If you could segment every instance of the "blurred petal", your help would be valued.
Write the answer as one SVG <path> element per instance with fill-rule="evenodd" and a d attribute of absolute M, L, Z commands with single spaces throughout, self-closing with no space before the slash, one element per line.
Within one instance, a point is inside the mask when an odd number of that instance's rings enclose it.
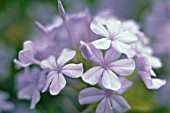
<path fill-rule="evenodd" d="M 162 63 L 160 59 L 156 57 L 152 56 L 153 57 L 150 56 L 148 60 L 150 64 L 153 68 L 161 68 L 162 67 Z"/>
<path fill-rule="evenodd" d="M 118 77 L 111 71 L 109 70 L 105 70 L 102 77 L 102 82 L 103 86 L 107 89 L 110 89 L 115 91 L 121 88 L 121 84 Z"/>
<path fill-rule="evenodd" d="M 72 78 L 77 78 L 81 76 L 82 76 L 83 72 L 83 68 L 82 63 L 78 64 L 69 64 L 65 65 L 62 69 L 62 73 L 66 75 L 67 76 L 71 77 Z"/>
<path fill-rule="evenodd" d="M 35 58 L 34 57 L 34 53 L 29 50 L 25 49 L 26 50 L 21 50 L 19 53 L 19 60 L 16 60 L 15 58 L 14 62 L 19 65 L 25 67 L 26 67 L 36 62 Z"/>
<path fill-rule="evenodd" d="M 106 38 L 101 38 L 103 39 L 99 39 L 92 42 L 92 44 L 96 47 L 94 48 L 106 50 L 107 49 L 110 47 L 111 41 L 110 40 Z"/>
<path fill-rule="evenodd" d="M 136 35 L 135 35 L 132 33 L 128 31 L 125 31 L 121 33 L 116 36 L 115 40 L 119 41 L 126 44 L 131 44 L 135 42 L 136 40 L 137 42 L 137 38 Z"/>
<path fill-rule="evenodd" d="M 113 95 L 111 99 L 112 105 L 113 110 L 119 113 L 121 113 L 125 112 L 130 109 L 131 109 L 131 108 L 124 98 L 122 96 L 114 95 Z"/>
<path fill-rule="evenodd" d="M 107 26 L 106 24 L 107 29 L 109 32 L 109 34 L 114 35 L 114 34 L 118 34 L 121 28 L 121 22 L 119 20 L 113 19 L 111 19 L 107 21 Z"/>
<path fill-rule="evenodd" d="M 25 50 L 25 49 L 30 51 L 35 54 L 36 52 L 36 48 L 33 42 L 31 41 L 26 41 L 25 40 L 23 49 Z"/>
<path fill-rule="evenodd" d="M 95 103 L 101 100 L 104 96 L 104 94 L 105 92 L 101 90 L 94 88 L 87 88 L 83 90 L 82 90 L 79 95 L 79 103 L 83 105 L 84 104 L 90 104 Z"/>
<path fill-rule="evenodd" d="M 60 55 L 57 61 L 57 65 L 58 63 L 61 67 L 62 66 L 68 62 L 69 60 L 73 59 L 76 53 L 74 50 L 67 49 L 63 49 L 63 50 Z"/>
<path fill-rule="evenodd" d="M 57 68 L 56 61 L 55 57 L 53 56 L 51 56 L 46 59 L 42 61 L 41 62 L 41 68 L 44 69 L 48 69 L 53 70 Z"/>
<path fill-rule="evenodd" d="M 150 89 L 158 89 L 164 85 L 166 84 L 166 80 L 163 80 L 155 78 L 150 78 L 152 77 L 145 72 L 138 72 L 138 73 L 144 82 L 147 88 Z"/>
<path fill-rule="evenodd" d="M 31 107 L 29 108 L 34 109 L 37 103 L 39 102 L 40 98 L 40 93 L 37 89 L 36 91 L 34 91 L 32 96 Z"/>
<path fill-rule="evenodd" d="M 112 41 L 112 44 L 111 44 L 114 49 L 121 53 L 122 53 L 129 55 L 127 54 L 131 48 L 131 46 L 118 41 Z"/>
<path fill-rule="evenodd" d="M 97 105 L 96 113 L 113 113 L 113 111 L 110 101 L 110 99 L 106 97 L 99 103 L 98 107 Z"/>
<path fill-rule="evenodd" d="M 55 95 L 59 94 L 61 90 L 65 87 L 66 83 L 66 81 L 63 75 L 61 74 L 55 74 L 53 79 L 50 85 L 50 93 L 51 95 Z"/>
<path fill-rule="evenodd" d="M 135 68 L 135 63 L 133 59 L 123 59 L 121 60 L 120 60 L 113 62 L 109 64 L 109 69 L 110 69 L 116 73 L 123 76 L 127 76 L 133 73 Z"/>
<path fill-rule="evenodd" d="M 121 87 L 117 92 L 118 94 L 122 94 L 128 90 L 133 84 L 133 82 L 128 80 L 127 79 L 123 77 L 119 77 L 120 83 L 121 83 Z"/>
<path fill-rule="evenodd" d="M 96 67 L 94 67 L 85 72 L 82 76 L 83 81 L 89 84 L 93 85 L 97 84 L 103 73 L 104 69 L 102 67 L 98 66 Z"/>

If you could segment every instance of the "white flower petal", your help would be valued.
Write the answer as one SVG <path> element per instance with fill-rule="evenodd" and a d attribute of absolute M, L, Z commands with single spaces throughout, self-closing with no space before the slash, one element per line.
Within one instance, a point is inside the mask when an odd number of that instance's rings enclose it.
<path fill-rule="evenodd" d="M 138 72 L 138 73 L 144 82 L 147 88 L 150 89 L 158 89 L 164 85 L 166 84 L 166 80 L 163 80 L 155 78 L 151 78 L 151 76 L 145 72 Z"/>
<path fill-rule="evenodd" d="M 93 85 L 97 84 L 103 73 L 104 69 L 102 67 L 98 66 L 96 67 L 94 67 L 85 72 L 82 76 L 83 81 L 89 84 Z"/>
<path fill-rule="evenodd" d="M 121 60 L 120 60 L 113 62 L 109 64 L 109 69 L 110 69 L 116 73 L 123 76 L 127 76 L 133 73 L 135 68 L 135 63 L 133 59 L 123 59 Z"/>
<path fill-rule="evenodd" d="M 105 70 L 102 77 L 102 82 L 103 86 L 107 89 L 110 89 L 115 91 L 121 88 L 121 84 L 118 77 L 111 71 L 109 70 Z"/>
<path fill-rule="evenodd" d="M 48 69 L 53 70 L 57 68 L 56 61 L 55 57 L 53 56 L 51 56 L 46 59 L 42 61 L 41 62 L 41 68 L 44 69 Z"/>
<path fill-rule="evenodd" d="M 66 83 L 66 81 L 63 75 L 60 73 L 61 74 L 56 74 L 53 79 L 50 85 L 50 89 L 49 87 L 50 91 L 51 96 L 52 95 L 56 95 L 59 94 L 61 90 L 65 87 Z"/>
<path fill-rule="evenodd" d="M 111 41 L 110 40 L 106 38 L 101 38 L 103 39 L 99 39 L 92 42 L 92 44 L 96 47 L 94 48 L 106 50 L 107 49 L 110 47 Z"/>
<path fill-rule="evenodd" d="M 98 17 L 96 17 L 92 22 L 90 26 L 91 30 L 95 33 L 102 36 L 107 37 L 109 36 L 109 34 L 105 27 L 103 26 L 105 22 L 104 21 L 102 18 Z"/>
<path fill-rule="evenodd" d="M 58 59 L 57 60 L 57 64 L 60 64 L 58 65 L 62 66 L 70 60 L 73 59 L 76 53 L 74 50 L 67 49 L 63 49 L 63 50 L 60 55 Z"/>
<path fill-rule="evenodd" d="M 72 78 L 77 78 L 81 76 L 82 76 L 83 72 L 83 68 L 82 63 L 78 64 L 69 64 L 65 65 L 62 69 L 62 73 L 66 75 L 67 76 L 71 77 Z"/>
<path fill-rule="evenodd" d="M 137 41 L 137 39 L 136 35 L 135 35 L 132 33 L 128 31 L 125 31 L 117 35 L 116 36 L 115 40 L 116 40 L 123 43 L 127 44 L 131 44 Z"/>

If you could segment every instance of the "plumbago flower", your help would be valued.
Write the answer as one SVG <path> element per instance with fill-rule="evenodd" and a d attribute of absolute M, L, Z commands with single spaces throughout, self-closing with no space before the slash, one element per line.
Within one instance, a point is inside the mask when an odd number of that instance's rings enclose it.
<path fill-rule="evenodd" d="M 98 106 L 97 105 L 96 113 L 111 113 L 116 112 L 120 113 L 125 112 L 131 108 L 124 98 L 121 96 L 119 95 L 122 94 L 130 88 L 133 83 L 122 77 L 119 78 L 119 79 L 122 85 L 120 89 L 116 91 L 115 91 L 108 89 L 104 88 L 101 84 L 99 84 L 102 89 L 102 90 L 96 88 L 90 87 L 92 88 L 87 88 L 81 91 L 79 95 L 79 100 L 80 104 L 88 104 L 97 103 L 99 100 L 100 102 Z"/>
<path fill-rule="evenodd" d="M 98 40 L 93 41 L 92 43 L 97 49 L 101 49 L 105 50 L 109 48 L 110 47 L 114 48 L 116 50 L 121 53 L 125 53 L 126 54 L 129 50 L 131 48 L 131 44 L 137 41 L 137 37 L 133 33 L 123 29 L 121 21 L 118 20 L 113 18 L 111 19 L 105 19 L 100 17 L 96 17 L 92 22 L 90 27 L 93 32 L 99 35 L 105 37 Z"/>
<path fill-rule="evenodd" d="M 66 81 L 64 77 L 64 75 L 72 78 L 76 78 L 80 77 L 83 73 L 83 68 L 82 63 L 78 64 L 73 64 L 73 63 L 65 65 L 67 62 L 74 58 L 74 57 L 76 53 L 74 50 L 67 49 L 63 49 L 63 50 L 57 60 L 56 60 L 54 56 L 50 56 L 50 57 L 46 59 L 41 62 L 41 68 L 44 69 L 45 69 L 49 72 L 46 79 L 47 79 L 47 81 L 44 88 L 43 88 L 42 92 L 44 92 L 49 88 L 51 95 L 55 95 L 59 94 L 61 90 L 65 87 L 66 83 Z"/>
<path fill-rule="evenodd" d="M 103 86 L 108 89 L 115 90 L 117 90 L 121 88 L 121 84 L 116 74 L 114 73 L 116 73 L 122 76 L 127 76 L 133 73 L 133 72 L 135 68 L 135 63 L 133 59 L 126 59 L 116 60 L 119 58 L 121 54 L 113 49 L 114 48 L 109 48 L 104 55 L 104 58 L 102 52 L 102 51 L 97 49 L 92 45 L 90 45 L 90 48 L 92 52 L 91 58 L 89 59 L 100 66 L 93 67 L 87 71 L 82 75 L 82 79 L 86 82 L 92 85 L 93 85 L 97 84 L 100 80 L 101 78 Z"/>
<path fill-rule="evenodd" d="M 157 89 L 163 86 L 164 84 L 165 86 L 166 80 L 156 79 L 158 78 L 151 78 L 153 77 L 151 76 L 156 77 L 156 75 L 152 69 L 152 68 L 148 61 L 145 57 L 140 57 L 136 59 L 136 63 L 138 68 L 138 73 L 139 77 L 143 80 L 145 84 L 148 89 Z"/>
<path fill-rule="evenodd" d="M 42 89 L 45 84 L 45 72 L 41 71 L 39 71 L 41 70 L 37 68 L 33 68 L 31 71 L 28 67 L 25 70 L 24 75 L 22 74 L 17 78 L 17 82 L 18 94 L 18 98 L 20 99 L 24 99 L 31 100 L 31 104 L 30 108 L 32 109 L 35 108 L 36 104 L 39 102 L 40 98 L 40 93 Z"/>
<path fill-rule="evenodd" d="M 5 92 L 1 91 L 0 92 L 0 113 L 2 113 L 2 111 L 10 111 L 14 109 L 14 104 L 11 102 L 7 101 L 9 97 L 9 94 Z"/>
<path fill-rule="evenodd" d="M 23 45 L 23 51 L 22 49 L 19 53 L 19 60 L 15 59 L 14 58 L 14 62 L 18 65 L 23 67 L 27 67 L 31 65 L 32 64 L 38 64 L 39 66 L 39 61 L 35 59 L 36 49 L 36 47 L 32 41 L 25 41 Z"/>

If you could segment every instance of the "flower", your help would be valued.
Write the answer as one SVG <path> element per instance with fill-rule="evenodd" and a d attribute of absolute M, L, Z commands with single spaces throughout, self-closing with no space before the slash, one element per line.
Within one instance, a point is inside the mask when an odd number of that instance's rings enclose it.
<path fill-rule="evenodd" d="M 46 59 L 42 61 L 41 62 L 41 68 L 44 69 L 48 70 L 49 72 L 46 79 L 46 83 L 44 88 L 43 88 L 42 92 L 45 92 L 48 88 L 49 87 L 51 95 L 55 95 L 59 94 L 61 90 L 65 87 L 66 83 L 66 81 L 63 75 L 65 75 L 72 78 L 76 78 L 80 77 L 83 73 L 83 68 L 82 63 L 78 64 L 73 64 L 73 63 L 65 65 L 65 64 L 75 56 L 76 52 L 73 50 L 67 49 L 63 49 L 63 50 L 57 60 L 57 62 L 54 56 L 51 56 Z"/>
<path fill-rule="evenodd" d="M 131 44 L 137 41 L 137 37 L 132 33 L 128 31 L 123 29 L 120 21 L 112 18 L 107 20 L 100 17 L 96 17 L 92 22 L 90 27 L 93 32 L 101 36 L 106 37 L 101 39 L 93 41 L 92 44 L 98 49 L 102 49 L 106 50 L 107 49 L 111 46 L 112 47 L 116 50 L 121 53 L 125 53 L 126 54 L 129 50 L 131 48 Z"/>
<path fill-rule="evenodd" d="M 22 49 L 19 53 L 19 60 L 15 59 L 14 58 L 14 62 L 18 65 L 23 67 L 27 67 L 31 65 L 32 64 L 39 64 L 39 61 L 35 59 L 36 47 L 32 41 L 25 41 L 23 47 L 23 51 Z"/>
<path fill-rule="evenodd" d="M 111 48 L 107 50 L 103 58 L 102 51 L 97 49 L 92 45 L 90 45 L 90 47 L 92 51 L 93 55 L 89 59 L 100 66 L 93 67 L 84 73 L 82 76 L 83 81 L 92 85 L 94 85 L 98 83 L 101 78 L 102 82 L 102 83 L 105 88 L 113 90 L 118 90 L 121 86 L 120 82 L 118 78 L 115 73 L 116 73 L 122 76 L 127 76 L 133 73 L 133 72 L 135 68 L 135 61 L 134 63 L 133 59 L 125 59 L 117 60 L 120 56 L 121 54 Z"/>
<path fill-rule="evenodd" d="M 149 63 L 147 58 L 145 57 L 140 57 L 136 59 L 136 63 L 138 67 L 138 74 L 140 78 L 141 76 L 141 78 L 144 82 L 147 88 L 150 89 L 158 89 L 164 85 L 166 84 L 166 80 L 156 79 L 158 78 L 152 78 L 151 76 L 157 77 L 156 76 L 156 75 L 152 69 L 151 65 Z"/>
<path fill-rule="evenodd" d="M 114 91 L 112 90 L 106 89 L 101 86 L 102 90 L 95 88 L 87 88 L 81 91 L 79 95 L 79 103 L 82 104 L 90 104 L 95 103 L 99 101 L 100 101 L 99 105 L 97 106 L 96 113 L 111 113 L 116 112 L 121 113 L 126 111 L 130 109 L 130 107 L 129 105 L 123 97 L 118 94 L 123 94 L 124 92 L 128 90 L 133 83 L 122 77 L 120 78 L 119 78 L 121 82 L 122 86 L 118 91 Z"/>
<path fill-rule="evenodd" d="M 10 111 L 14 109 L 14 104 L 12 102 L 8 102 L 7 100 L 9 97 L 8 93 L 1 91 L 0 92 L 0 113 L 3 111 Z"/>
<path fill-rule="evenodd" d="M 39 102 L 40 98 L 40 93 L 42 89 L 45 84 L 45 72 L 41 71 L 37 68 L 33 68 L 32 70 L 29 70 L 28 66 L 25 70 L 25 71 L 24 75 L 21 74 L 18 78 L 17 80 L 18 96 L 19 99 L 24 99 L 31 100 L 31 104 L 30 108 L 32 109 L 35 108 L 36 104 Z"/>

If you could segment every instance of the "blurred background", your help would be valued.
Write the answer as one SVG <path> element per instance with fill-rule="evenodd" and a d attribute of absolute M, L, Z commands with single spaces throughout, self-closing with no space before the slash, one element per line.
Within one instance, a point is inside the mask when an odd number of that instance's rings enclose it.
<path fill-rule="evenodd" d="M 1 112 L 4 113 L 79 113 L 86 109 L 83 113 L 93 113 L 94 111 L 90 109 L 96 106 L 96 105 L 87 108 L 87 106 L 80 106 L 77 100 L 77 96 L 78 92 L 81 88 L 79 87 L 77 92 L 73 92 L 71 88 L 67 88 L 66 93 L 61 94 L 57 96 L 52 96 L 48 93 L 42 94 L 42 98 L 33 111 L 29 109 L 30 102 L 28 101 L 19 100 L 17 97 L 16 80 L 18 73 L 22 71 L 22 69 L 18 70 L 13 63 L 13 59 L 17 57 L 18 51 L 22 49 L 23 43 L 24 41 L 36 36 L 35 34 L 39 32 L 35 25 L 35 21 L 37 20 L 46 25 L 54 16 L 59 15 L 57 7 L 57 0 L 0 0 L 0 91 L 6 92 L 8 96 L 8 100 L 13 103 L 15 107 L 9 111 Z M 162 69 L 155 70 L 159 78 L 166 78 L 168 82 L 170 79 L 170 37 L 170 0 L 62 0 L 65 9 L 67 14 L 73 14 L 83 10 L 88 7 L 93 16 L 100 11 L 108 9 L 116 16 L 121 19 L 133 19 L 140 24 L 141 28 L 149 37 L 151 41 L 151 45 L 155 51 L 155 55 L 162 59 L 163 65 Z M 147 90 L 142 82 L 139 81 L 124 95 L 129 103 L 132 107 L 132 110 L 128 111 L 128 113 L 170 113 L 170 82 L 160 89 L 155 91 Z M 76 81 L 69 80 L 77 85 Z M 72 87 L 77 87 L 76 85 Z M 1 101 L 0 104 L 1 107 Z"/>

